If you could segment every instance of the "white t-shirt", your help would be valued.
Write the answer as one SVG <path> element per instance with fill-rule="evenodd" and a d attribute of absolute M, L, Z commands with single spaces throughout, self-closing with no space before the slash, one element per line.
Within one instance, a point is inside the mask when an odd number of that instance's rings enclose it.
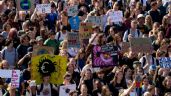
<path fill-rule="evenodd" d="M 42 91 L 41 89 L 40 95 L 36 95 L 39 96 L 51 96 L 51 88 L 50 84 L 46 85 L 44 83 L 43 87 Z M 41 85 L 39 85 L 37 86 L 40 91 L 40 89 Z M 54 89 L 54 84 L 53 87 Z"/>
<path fill-rule="evenodd" d="M 62 41 L 67 38 L 67 31 L 66 33 L 58 32 L 57 32 L 55 36 L 55 39 L 61 41 Z"/>

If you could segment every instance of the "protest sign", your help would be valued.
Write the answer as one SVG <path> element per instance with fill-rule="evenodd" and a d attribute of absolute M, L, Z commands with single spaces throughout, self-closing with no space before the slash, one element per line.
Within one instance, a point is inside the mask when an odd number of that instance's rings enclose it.
<path fill-rule="evenodd" d="M 152 48 L 151 39 L 149 38 L 132 38 L 130 42 L 131 50 L 137 53 L 141 52 L 144 53 L 148 53 L 152 52 Z"/>
<path fill-rule="evenodd" d="M 122 53 L 129 52 L 130 44 L 129 42 L 122 42 L 121 47 L 121 51 Z"/>
<path fill-rule="evenodd" d="M 77 15 L 78 11 L 78 5 L 73 5 L 75 6 L 68 6 L 67 10 L 68 16 L 73 16 Z"/>
<path fill-rule="evenodd" d="M 12 70 L 8 70 L 0 69 L 0 77 L 3 78 L 11 78 L 12 74 Z"/>
<path fill-rule="evenodd" d="M 118 48 L 115 46 L 112 45 L 114 44 L 105 44 L 107 45 L 99 46 L 94 46 L 93 48 L 93 52 L 92 57 L 93 63 L 92 63 L 93 65 L 91 66 L 96 67 L 101 67 L 116 66 L 118 63 L 118 50 L 117 52 Z"/>
<path fill-rule="evenodd" d="M 35 7 L 34 4 L 35 0 L 17 0 L 17 7 L 18 11 L 33 11 Z"/>
<path fill-rule="evenodd" d="M 78 16 L 74 16 L 76 17 L 72 17 L 68 20 L 71 26 L 71 29 L 74 30 L 79 30 L 80 20 Z"/>
<path fill-rule="evenodd" d="M 20 82 L 20 70 L 2 70 L 4 69 L 0 70 L 0 77 L 3 78 L 11 78 L 11 86 L 18 88 L 19 88 Z"/>
<path fill-rule="evenodd" d="M 121 11 L 111 11 L 113 12 L 109 12 L 109 16 L 108 17 L 111 21 L 112 22 L 119 23 L 117 22 L 122 22 L 123 20 L 123 12 Z"/>
<path fill-rule="evenodd" d="M 68 35 L 68 48 L 80 48 L 79 36 L 78 33 L 74 32 L 69 32 Z"/>
<path fill-rule="evenodd" d="M 37 13 L 51 13 L 51 4 L 38 4 L 36 5 Z"/>
<path fill-rule="evenodd" d="M 33 51 L 32 55 L 33 57 L 36 56 L 44 54 L 49 54 L 53 55 L 54 53 L 54 48 L 53 47 L 43 46 L 35 46 L 33 47 Z"/>
<path fill-rule="evenodd" d="M 51 83 L 56 84 L 62 84 L 63 80 L 63 77 L 66 72 L 67 58 L 65 57 L 60 56 L 56 55 L 42 54 L 44 55 L 37 56 L 31 59 L 31 74 L 32 72 L 31 76 L 32 80 L 36 80 L 36 84 L 41 84 L 43 82 L 42 79 L 42 75 L 45 74 L 49 74 L 51 75 L 50 80 Z"/>
<path fill-rule="evenodd" d="M 87 22 L 100 26 L 102 26 L 102 25 L 103 21 L 102 23 L 103 17 L 99 16 L 88 16 L 87 18 Z"/>
<path fill-rule="evenodd" d="M 11 82 L 11 86 L 16 87 L 14 88 L 19 88 L 20 82 L 20 70 L 12 70 L 12 75 Z"/>
<path fill-rule="evenodd" d="M 92 23 L 86 23 L 82 22 L 80 23 L 79 32 L 79 38 L 82 39 L 89 39 L 91 37 L 92 31 Z"/>
<path fill-rule="evenodd" d="M 69 92 L 76 90 L 76 84 L 69 84 L 71 85 L 66 85 L 60 86 L 59 92 L 59 96 L 69 96 Z"/>
<path fill-rule="evenodd" d="M 159 60 L 160 67 L 163 68 L 169 68 L 170 70 L 171 66 L 171 58 L 169 57 L 161 57 Z"/>

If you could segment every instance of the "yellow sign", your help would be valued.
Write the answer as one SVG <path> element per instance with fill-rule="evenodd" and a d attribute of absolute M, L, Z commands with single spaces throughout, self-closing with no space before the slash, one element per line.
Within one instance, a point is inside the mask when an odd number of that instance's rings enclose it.
<path fill-rule="evenodd" d="M 41 84 L 43 82 L 42 79 L 42 75 L 45 74 L 49 74 L 51 75 L 50 80 L 51 83 L 56 84 L 62 84 L 63 80 L 63 77 L 66 72 L 67 62 L 67 58 L 61 56 L 55 55 L 43 54 L 45 55 L 40 55 L 33 58 L 32 57 L 31 66 L 31 71 L 32 75 L 31 73 L 32 80 L 36 80 L 36 84 Z"/>

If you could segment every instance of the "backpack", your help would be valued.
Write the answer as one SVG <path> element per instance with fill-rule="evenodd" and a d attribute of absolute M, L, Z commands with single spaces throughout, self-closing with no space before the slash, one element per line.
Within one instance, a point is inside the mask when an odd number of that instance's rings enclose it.
<path fill-rule="evenodd" d="M 137 29 L 138 37 L 140 36 L 140 32 L 139 29 Z M 128 36 L 130 34 L 130 29 L 128 29 Z M 128 37 L 127 38 L 127 43 L 128 41 Z"/>
<path fill-rule="evenodd" d="M 61 35 L 60 31 L 57 38 L 57 40 L 58 42 Z"/>
<path fill-rule="evenodd" d="M 56 96 L 57 93 L 56 90 L 53 89 L 53 84 L 51 82 L 50 84 L 51 96 Z M 43 89 L 44 87 L 43 82 L 40 86 L 40 90 L 37 89 L 37 95 L 40 95 L 40 93 Z"/>

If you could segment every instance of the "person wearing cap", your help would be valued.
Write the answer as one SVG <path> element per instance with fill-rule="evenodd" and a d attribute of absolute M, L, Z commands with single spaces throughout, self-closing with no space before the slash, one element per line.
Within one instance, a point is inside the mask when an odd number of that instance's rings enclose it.
<path fill-rule="evenodd" d="M 145 22 L 145 16 L 143 14 L 139 14 L 137 17 L 138 25 L 137 24 L 137 29 L 139 29 L 142 33 L 143 34 L 149 34 L 149 32 L 148 27 L 144 24 Z"/>
<path fill-rule="evenodd" d="M 36 42 L 37 44 L 35 45 L 42 46 L 43 46 L 43 40 L 42 36 L 37 36 L 36 38 Z"/>

